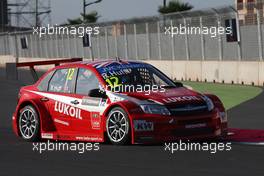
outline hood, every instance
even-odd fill
[[[204,103],[203,95],[195,91],[187,89],[187,88],[182,87],[180,88],[166,89],[165,92],[159,92],[161,91],[153,92],[140,92],[127,93],[127,96],[138,99],[139,100],[146,100],[154,102],[161,104],[167,105],[182,104],[189,104]]]
[[[211,111],[214,107],[213,102],[207,97],[199,93],[192,90],[190,90],[186,88],[176,88],[172,89],[168,89],[164,92],[146,92],[138,93],[140,92],[126,93],[119,93],[107,92],[108,97],[109,97],[111,102],[115,102],[127,100],[132,101],[137,104],[140,105],[154,104],[158,104],[166,106],[171,112],[172,114],[177,115],[180,113],[186,114],[200,112]]]

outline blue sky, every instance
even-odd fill
[[[162,4],[163,0],[104,0],[99,4],[93,5],[87,8],[88,12],[92,10],[97,10],[101,16],[100,21],[104,21],[136,17],[145,16],[158,15],[157,10],[158,6]],[[52,24],[60,24],[66,21],[67,18],[73,18],[78,17],[82,9],[82,0],[51,0],[52,6]],[[189,2],[197,9],[227,5],[233,5],[235,1],[233,0],[184,0],[184,2]],[[94,0],[86,0],[90,2]]]

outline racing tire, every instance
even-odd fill
[[[117,145],[124,145],[129,143],[131,138],[130,135],[130,122],[129,118],[127,114],[122,108],[118,107],[116,107],[111,110],[107,117],[106,124],[106,128],[108,139],[112,144]]]
[[[32,142],[38,141],[40,138],[40,123],[39,116],[37,112],[33,106],[29,105],[21,109],[20,112],[18,120],[18,126],[19,132],[21,136],[25,141]]]

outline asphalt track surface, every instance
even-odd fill
[[[44,176],[57,175],[69,176],[78,175],[84,175],[95,176],[99,175],[106,176],[117,176],[121,175],[128,176],[145,175],[143,176],[154,175],[161,176],[184,175],[210,176],[215,175],[227,176],[225,175],[240,176],[245,175],[260,176],[264,176],[264,146],[253,146],[233,144],[231,151],[219,152],[212,154],[209,152],[189,152],[175,152],[174,154],[164,151],[164,145],[148,146],[137,145],[135,146],[115,146],[104,144],[100,145],[100,151],[87,152],[83,154],[76,152],[69,151],[53,152],[45,152],[41,154],[32,150],[34,145],[23,141],[14,135],[11,128],[11,116],[15,108],[17,99],[17,93],[21,85],[17,82],[11,81],[6,81],[2,79],[0,82],[0,142],[0,176],[5,175],[19,176],[28,175]],[[263,106],[264,102],[264,92],[261,95],[239,106],[234,108],[228,112],[229,116],[230,126],[236,128],[259,129],[264,129],[264,110]]]

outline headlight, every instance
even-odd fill
[[[211,99],[206,96],[204,96],[202,97],[207,104],[208,110],[210,111],[214,109],[214,105]]]
[[[220,115],[221,122],[227,122],[228,118],[227,120],[227,116],[226,112],[219,112],[219,117]]]
[[[167,115],[171,115],[169,111],[165,106],[159,105],[140,105],[141,109],[147,114],[152,114]]]

